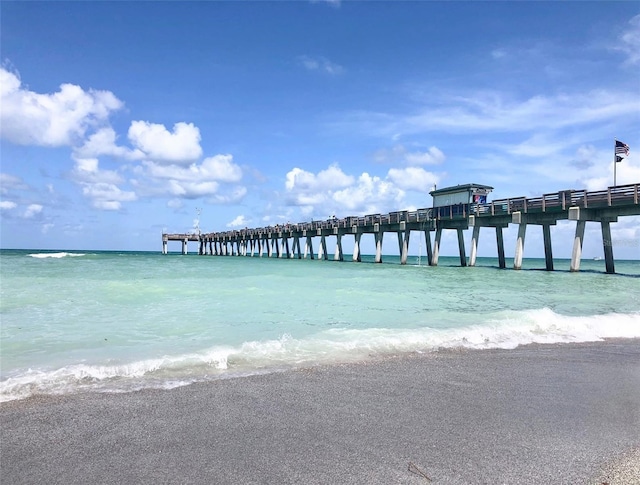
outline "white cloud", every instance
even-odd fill
[[[175,198],[168,201],[167,204],[168,207],[174,209],[179,209],[183,207],[184,203],[182,199],[178,198]]]
[[[503,48],[497,48],[491,51],[491,56],[495,59],[501,59],[507,56],[507,51]]]
[[[120,210],[122,207],[122,202],[131,202],[137,200],[136,192],[124,191],[117,186],[123,182],[123,178],[116,172],[111,170],[101,170],[99,167],[99,160],[96,158],[75,158],[75,165],[73,169],[70,173],[70,178],[75,182],[82,186],[82,191],[84,196],[91,200],[92,207],[101,210]]]
[[[144,153],[146,157],[158,163],[190,164],[202,155],[202,149],[200,145],[201,138],[199,129],[191,123],[178,122],[174,125],[173,132],[169,132],[164,125],[151,123],[143,121],[133,121],[128,132],[128,136],[132,144]]]
[[[217,182],[213,181],[201,182],[197,182],[173,180],[168,180],[168,190],[171,195],[179,197],[190,198],[191,199],[215,194],[219,186]]]
[[[329,5],[335,8],[339,8],[341,4],[341,0],[311,0],[311,3],[324,3]]]
[[[341,66],[323,57],[298,56],[299,63],[309,71],[318,71],[326,73],[330,75],[338,75],[344,72],[344,68]]]
[[[348,212],[352,215],[366,213],[374,213],[386,210],[395,210],[404,198],[405,192],[390,180],[386,180],[364,173],[357,178],[344,173],[338,166],[334,164],[316,174],[297,168],[293,169],[287,173],[285,185],[287,193],[287,204],[299,207],[303,215],[308,216],[316,214],[320,217],[325,217],[329,214]]]
[[[242,186],[235,186],[230,191],[223,193],[216,193],[213,197],[209,199],[213,202],[223,204],[229,204],[236,203],[243,199],[246,195],[247,191],[246,187]]]
[[[446,158],[441,150],[434,146],[423,152],[419,151],[410,152],[402,145],[396,145],[390,149],[382,149],[373,154],[374,160],[379,163],[403,163],[414,166],[417,165],[434,165],[441,164]]]
[[[285,187],[291,191],[316,191],[329,190],[347,186],[352,184],[354,180],[352,176],[346,174],[341,170],[337,164],[332,164],[327,169],[320,171],[317,175],[296,167],[286,174],[286,178]]]
[[[83,195],[91,200],[92,206],[95,208],[103,210],[119,210],[122,206],[121,202],[129,202],[137,200],[137,196],[134,192],[124,191],[119,188],[115,185],[110,183],[94,183],[92,184],[84,184],[83,189]]]
[[[144,158],[145,154],[139,149],[132,150],[126,147],[118,146],[116,142],[117,137],[113,127],[105,127],[98,130],[89,137],[82,146],[74,150],[75,156],[81,158],[89,158],[98,157],[104,155],[133,160],[138,160]]]
[[[27,190],[28,186],[23,182],[21,178],[5,173],[0,173],[0,194],[6,194],[13,190]]]
[[[164,191],[174,196],[186,198],[195,198],[203,196],[216,196],[215,201],[222,202],[233,200],[238,200],[243,197],[247,190],[242,187],[235,187],[235,192],[229,195],[222,195],[218,194],[221,184],[234,183],[241,181],[243,174],[241,168],[234,163],[232,155],[217,155],[205,159],[201,164],[193,163],[188,166],[158,164],[154,162],[143,162],[144,172],[139,172],[155,184],[160,184]]]
[[[562,94],[554,96],[539,95],[520,101],[511,101],[495,93],[487,93],[469,97],[461,97],[456,100],[457,107],[440,110],[429,111],[408,119],[408,124],[418,127],[431,127],[443,129],[457,129],[477,131],[496,130],[511,132],[579,126],[589,123],[637,113],[637,103],[633,104],[634,94],[610,93],[603,91],[595,91],[584,95]]]
[[[71,178],[78,183],[97,183],[118,184],[122,182],[122,177],[117,172],[109,170],[99,170],[99,161],[95,158],[75,158],[75,166],[71,173]]]
[[[571,127],[576,128],[597,122],[608,122],[637,116],[639,100],[636,92],[610,92],[602,89],[589,92],[576,94],[537,95],[524,99],[512,99],[498,91],[470,92],[466,95],[450,96],[442,95],[438,96],[438,105],[424,105],[417,114],[409,115],[361,111],[343,115],[341,120],[334,123],[335,127],[341,130],[358,131],[369,135],[390,136],[400,133],[405,135],[419,133],[446,132],[471,134],[480,132],[503,133],[518,133],[530,131],[548,131]]]
[[[619,44],[614,48],[623,52],[627,55],[626,63],[633,65],[640,62],[640,15],[636,15],[629,21],[628,26],[621,34],[619,38]]]
[[[21,82],[17,75],[0,67],[0,103],[3,107],[0,111],[0,136],[14,143],[24,145],[55,146],[72,145],[84,137],[88,129],[105,123],[112,112],[121,109],[124,105],[111,92],[94,90],[85,91],[77,85],[69,84],[62,84],[58,92],[51,94],[39,94],[22,87]]]
[[[17,205],[15,202],[11,201],[0,201],[0,209],[5,210],[9,210],[13,209],[17,207]]]
[[[545,157],[559,153],[567,146],[568,142],[567,138],[554,140],[545,134],[536,133],[523,142],[512,145],[503,145],[502,147],[508,154],[521,157],[521,156],[530,157]]]
[[[382,179],[376,176],[371,176],[367,173],[363,173],[358,179],[357,183],[350,187],[335,192],[332,197],[341,213],[347,210],[355,214],[384,212],[397,209],[402,203],[405,193],[391,182]]]
[[[216,155],[216,156],[206,158],[202,163],[200,170],[200,174],[202,177],[209,178],[223,182],[233,183],[238,182],[242,179],[242,171],[240,167],[233,163],[233,157],[230,155]]]
[[[424,152],[416,152],[406,153],[405,158],[408,164],[415,165],[432,165],[441,164],[445,159],[444,154],[436,147],[431,147],[428,151]]]
[[[239,215],[225,226],[232,228],[237,227],[247,227],[249,223],[249,222],[244,215]]]
[[[30,204],[25,211],[23,215],[24,218],[29,219],[27,218],[32,218],[37,215],[41,213],[43,209],[43,206],[39,204]]]
[[[414,190],[420,192],[428,193],[432,189],[433,185],[439,183],[439,178],[438,176],[419,167],[406,167],[408,168],[399,169],[393,168],[388,171],[387,178],[393,182],[398,187],[405,190]]]

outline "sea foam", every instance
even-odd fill
[[[537,343],[551,344],[601,341],[607,338],[640,338],[640,313],[584,316],[563,316],[547,308],[521,311],[503,311],[484,316],[484,321],[475,325],[446,329],[427,327],[411,329],[371,328],[367,329],[331,328],[305,338],[296,338],[289,334],[283,334],[280,338],[261,341],[248,341],[236,346],[215,346],[201,351],[124,363],[90,364],[85,363],[66,366],[58,369],[32,369],[14,374],[0,381],[0,402],[21,399],[37,394],[61,394],[84,391],[120,392],[145,388],[170,388],[204,380],[268,372],[308,365],[356,362],[378,357],[417,352],[433,352],[442,349],[462,348],[471,349],[512,349],[522,345]]]
[[[55,253],[35,253],[29,254],[30,257],[39,259],[52,258],[58,259],[68,257],[79,257],[87,255],[83,253],[56,252]]]

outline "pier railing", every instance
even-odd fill
[[[402,222],[411,223],[425,223],[432,220],[432,208],[424,208],[413,211],[399,211],[386,214],[371,214],[363,216],[352,216],[341,218],[333,218],[325,220],[296,223],[281,224],[256,228],[248,228],[214,233],[215,235],[225,238],[233,238],[238,237],[245,238],[249,238],[271,234],[309,231],[313,232],[319,230],[327,230],[336,228],[341,229],[349,229],[355,227],[372,227],[376,224],[385,225],[394,224],[398,224]]]
[[[283,234],[335,229],[372,228],[377,224],[386,226],[402,223],[425,223],[423,228],[428,229],[427,223],[436,220],[447,220],[463,219],[471,215],[478,217],[486,217],[508,215],[518,211],[528,213],[562,212],[572,207],[578,207],[594,209],[621,206],[639,205],[640,193],[640,184],[628,184],[597,191],[575,190],[566,190],[545,194],[539,197],[528,198],[523,196],[496,200],[483,204],[463,204],[434,208],[423,208],[413,211],[398,211],[385,214],[373,214],[306,222],[281,224],[256,228],[250,228],[205,234],[163,234],[163,238],[169,240],[197,240],[201,237],[220,237],[226,239],[239,237],[243,239],[259,237],[272,234]]]
[[[563,211],[571,207],[595,208],[612,207],[631,204],[638,205],[639,201],[640,184],[630,184],[608,188],[604,190],[587,192],[586,190],[564,190],[533,198],[519,197],[495,200],[487,204],[477,204],[473,209],[473,213],[480,216],[487,214],[493,215],[510,214],[517,211],[527,212],[540,212]]]

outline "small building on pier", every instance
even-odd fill
[[[468,215],[474,204],[486,204],[487,200],[487,196],[493,189],[493,187],[479,184],[465,184],[434,190],[429,193],[433,198],[434,218],[438,219],[446,217],[458,217]]]

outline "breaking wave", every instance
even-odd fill
[[[464,348],[469,349],[511,349],[531,343],[572,343],[600,341],[607,338],[640,338],[640,313],[585,316],[564,316],[544,307],[538,310],[506,311],[484,316],[484,321],[476,325],[445,329],[426,327],[415,329],[399,329],[381,328],[361,329],[333,328],[303,339],[298,339],[288,334],[282,335],[279,339],[247,342],[235,347],[215,347],[192,353],[126,363],[88,364],[76,364],[57,369],[29,369],[0,380],[0,402],[21,399],[37,394],[62,394],[83,391],[124,392],[146,388],[171,388],[212,379],[270,372],[309,365],[356,362],[379,357],[416,352],[433,352],[442,349]]]
[[[81,257],[87,254],[81,253],[57,252],[55,253],[35,253],[29,254],[30,257],[39,259],[52,258],[58,259],[68,257]]]

